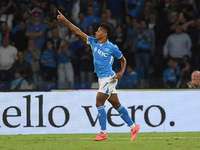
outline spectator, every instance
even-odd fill
[[[55,28],[58,28],[58,22],[57,18],[53,18],[53,20],[51,17],[51,28],[50,26],[46,32],[47,32],[47,39],[51,38],[52,37],[52,33]]]
[[[24,20],[21,20],[19,23],[19,29],[14,35],[14,43],[15,47],[19,50],[17,51],[23,51],[27,48],[28,44],[27,45],[28,41],[28,37],[26,35],[25,37],[26,30],[26,28],[27,30],[26,25]]]
[[[191,88],[200,88],[200,71],[194,71],[191,76],[191,81],[187,83],[188,87]]]
[[[137,36],[134,41],[133,48],[134,49],[132,49],[135,54],[136,67],[144,67],[145,77],[145,79],[148,79],[149,77],[149,68],[150,58],[153,54],[154,56],[155,49],[155,45],[154,40],[155,42],[154,36],[151,30],[147,29],[147,26],[145,21],[141,21],[139,30],[138,31]]]
[[[75,24],[78,24],[79,22],[79,18],[78,17],[80,10],[80,0],[72,0],[71,4],[72,2],[71,15],[72,16],[70,16],[72,20]]]
[[[137,73],[133,71],[133,69],[129,64],[126,69],[126,72],[123,77],[119,80],[118,87],[118,88],[123,89],[132,89],[137,87],[138,80]]]
[[[101,23],[105,22],[103,23],[107,22],[106,19],[106,14],[104,13],[102,13],[100,17],[101,21]]]
[[[178,63],[182,62],[182,59],[184,55],[187,55],[191,57],[191,52],[190,50],[192,45],[191,40],[188,34],[183,32],[182,26],[180,25],[179,24],[176,28],[175,33],[169,36],[166,41],[164,47],[164,58],[168,58],[171,57],[178,60],[176,61],[180,62]]]
[[[94,25],[93,27],[93,25],[89,25],[87,28],[86,33],[88,36],[95,37]]]
[[[122,27],[119,25],[117,25],[115,29],[114,35],[111,37],[110,41],[111,41],[118,46],[120,50],[123,54],[127,60],[127,62],[129,62],[130,63],[128,55],[128,49],[125,48],[125,44],[127,39],[124,33],[123,32]],[[115,69],[119,69],[121,66],[120,61],[114,61],[113,67],[115,71]]]
[[[130,16],[132,17],[136,17],[139,12],[141,9],[142,2],[141,1],[137,1],[133,0],[135,1],[131,0],[124,0],[125,2],[125,8],[126,14],[132,15]]]
[[[135,60],[132,58],[136,57],[134,56],[134,52],[132,50],[133,45],[134,41],[138,34],[140,23],[139,23],[137,18],[133,18],[131,21],[131,25],[126,31],[126,37],[125,39],[126,41],[124,45],[125,52],[126,50],[125,57],[127,54],[126,60],[127,58],[127,62],[132,66],[135,66]]]
[[[156,11],[156,6],[160,4],[162,1],[160,0],[145,0],[144,5],[143,3],[144,7],[147,6],[150,8],[150,12],[151,12],[155,13],[158,18],[158,14],[159,16],[157,9]],[[162,7],[162,6],[161,5],[161,7]]]
[[[149,19],[147,25],[148,25],[148,29],[150,29],[153,33],[155,40],[155,56],[154,54],[153,59],[150,60],[153,65],[154,69],[154,72],[151,74],[153,78],[160,78],[161,80],[163,72],[165,67],[165,63],[163,59],[163,46],[166,40],[168,34],[164,28],[164,26],[162,22],[157,18],[155,13],[153,12],[152,11],[149,15]]]
[[[200,18],[199,18],[195,20],[192,20],[188,22],[183,25],[185,30],[186,30],[190,37],[192,42],[192,48],[191,46],[192,56],[192,63],[191,61],[192,68],[196,70],[196,69],[200,69],[200,42]]]
[[[33,73],[33,79],[30,80],[32,80],[36,83],[34,84],[38,84],[39,83],[40,67],[40,63],[41,51],[35,47],[35,44],[33,40],[29,40],[28,42],[28,46],[26,50],[24,52],[24,56],[25,60],[29,62],[30,64],[31,62],[31,66]]]
[[[58,88],[61,89],[70,88],[74,88],[74,71],[72,63],[72,58],[71,60],[72,52],[73,52],[71,48],[70,50],[68,44],[66,41],[62,41],[57,52],[58,62]]]
[[[191,73],[191,66],[189,62],[185,62],[184,64],[184,68],[181,69],[181,76],[183,80],[188,80],[189,77]]]
[[[153,12],[152,12],[149,14],[149,18],[147,23],[148,27],[148,29],[152,30],[155,37],[155,50],[156,50],[155,54],[161,56],[159,55],[163,55],[162,50],[163,52],[163,46],[166,40],[168,35],[164,32],[162,31],[165,31],[164,26],[164,24],[157,18],[155,13]]]
[[[179,9],[181,10],[182,14],[182,15],[186,20],[187,21],[193,20],[195,12],[194,13],[194,8],[192,4],[191,4],[189,0],[182,0],[179,5]]]
[[[38,5],[39,6],[39,10],[41,9],[43,11],[41,11],[45,17],[45,15],[50,15],[48,13],[49,12],[49,1],[46,0],[39,0]],[[21,2],[20,2],[21,3]],[[40,12],[40,11],[39,12]]]
[[[63,1],[59,0],[57,1],[58,5],[58,10],[62,12],[68,17],[71,17],[69,16],[70,12],[69,5],[69,1]],[[48,7],[47,8],[48,10]]]
[[[191,77],[191,65],[189,60],[189,56],[185,55],[184,57],[183,55],[183,64],[180,65],[182,65],[181,70],[181,77],[179,82],[177,86],[178,87],[184,87],[185,83],[189,81]]]
[[[12,76],[14,77],[15,72],[18,70],[22,70],[23,72],[23,78],[27,81],[29,81],[32,77],[33,74],[31,64],[27,61],[24,59],[24,55],[23,52],[19,51],[18,51],[17,55],[17,59],[13,64],[11,69],[12,71]]]
[[[11,81],[11,70],[10,70],[13,64],[17,58],[17,49],[13,46],[10,45],[10,39],[7,37],[6,36],[3,40],[3,46],[0,47],[0,81]]]
[[[169,5],[163,9],[161,16],[162,21],[165,23],[169,23],[171,20],[173,11],[174,12],[179,12],[180,10],[178,8],[178,4],[177,0],[168,0],[170,1],[165,1],[165,5]],[[169,2],[168,4],[166,3]]]
[[[183,58],[183,62],[179,64],[179,65],[182,70],[185,66],[187,62],[188,63],[191,64],[191,60],[189,56],[188,55],[184,55]],[[190,73],[191,75],[191,72]]]
[[[53,41],[51,40],[47,40],[46,44],[46,48],[43,52],[40,60],[42,64],[43,76],[44,81],[55,81],[57,76],[56,73],[57,75],[57,70],[56,57],[56,53],[55,55],[56,51],[53,48]]]
[[[85,14],[83,12],[79,12],[79,20],[80,20],[77,26],[83,31],[86,32],[88,26],[88,22],[86,22],[85,18]]]
[[[49,8],[50,6],[49,12],[49,16],[52,18],[56,18],[57,16],[57,14],[58,6],[56,1],[53,1],[49,2]]]
[[[29,6],[30,4],[30,0],[20,0],[20,12],[23,14]]]
[[[99,17],[100,17],[100,16],[102,12],[103,5],[105,4],[105,0],[92,0],[91,4],[94,8],[94,14]]]
[[[29,89],[29,87],[28,82],[23,78],[23,74],[24,75],[22,70],[16,70],[14,74],[14,78],[11,83],[11,89],[14,90],[20,90],[18,89],[23,90],[21,89],[25,90],[23,89]]]
[[[24,14],[23,17],[24,21],[25,20],[27,27],[28,27],[34,24],[34,14],[28,15],[29,14]],[[15,31],[16,29],[18,27],[15,27]],[[43,21],[44,21],[44,20],[43,19]]]
[[[178,82],[181,76],[181,74],[180,67],[177,66],[177,62],[174,59],[170,58],[169,57],[168,64],[168,68],[164,70],[163,75],[163,80],[165,89],[166,88],[176,88]]]
[[[0,46],[2,46],[2,42],[4,38],[9,38],[10,40],[10,44],[13,45],[13,34],[10,30],[9,32],[8,26],[6,22],[1,22],[1,26],[0,39]]]
[[[193,4],[195,11],[195,17],[199,17],[200,15],[200,1],[198,0],[193,0]]]
[[[15,1],[11,0],[1,0],[0,3],[0,21],[2,22],[6,22],[7,25],[9,30],[11,31],[13,27],[13,21],[15,17],[19,14],[19,8],[17,6]]]
[[[112,25],[114,29],[116,27],[117,23],[116,19],[112,18],[112,13],[110,9],[106,9],[105,13],[106,17],[106,21]]]
[[[142,20],[148,21],[149,19],[149,14],[152,13],[156,14],[157,17],[157,12],[153,9],[152,4],[152,2],[151,1],[147,1],[145,4],[144,8],[141,9],[137,16],[139,18]]]
[[[36,12],[40,14],[40,18],[39,18],[41,22],[44,18],[43,10],[40,8],[38,0],[30,0],[30,2],[28,6],[24,12],[23,13],[23,18],[25,19],[32,18],[30,17],[36,13]]]
[[[28,37],[30,38],[28,39],[33,39],[35,43],[36,48],[41,49],[45,41],[45,28],[44,24],[40,22],[40,20],[41,14],[37,12],[35,12],[34,15],[34,24],[28,27],[28,28],[25,35]]]
[[[102,8],[105,2],[105,0],[91,0],[87,1],[85,0],[81,0],[80,3],[80,11],[84,13],[86,13],[87,7],[91,5],[92,6],[94,7],[94,15],[100,17],[100,16],[102,12]]]
[[[90,1],[86,0],[81,0],[80,3],[80,11],[78,12],[83,12],[85,15],[87,12],[88,5],[89,7],[91,5],[93,0],[88,0]]]
[[[50,38],[53,42],[53,48],[54,50],[58,50],[61,42],[61,38],[59,36],[59,28],[58,27],[54,27],[56,28],[52,29],[52,36]]]
[[[173,12],[171,16],[172,17],[170,22],[169,23],[169,28],[170,30],[169,35],[175,32],[177,26],[180,25],[184,24],[185,23],[185,19],[182,15],[182,14],[177,12]]]
[[[131,37],[135,37],[135,33],[134,35],[133,32],[130,32],[134,27],[132,23],[132,17],[130,15],[126,15],[124,19],[125,19],[123,23],[123,27],[124,33],[127,38],[127,40],[125,44],[127,46],[125,46],[128,52],[129,51],[130,51],[132,46],[133,40],[132,41],[133,38]]]
[[[88,6],[87,10],[87,14],[85,18],[85,20],[88,24],[89,26],[90,24],[94,25],[96,31],[97,25],[101,22],[100,18],[94,15],[94,10],[93,6]]]
[[[84,45],[83,42],[77,35],[73,34],[71,34],[75,36],[70,39],[74,41],[71,41],[70,45],[70,49],[74,50],[73,51],[72,61],[74,70],[75,79],[75,83],[79,83],[80,81],[80,71],[79,66],[80,68],[79,59],[79,55],[81,51],[82,50]]]
[[[128,50],[124,49],[124,44],[126,40],[126,37],[123,31],[121,26],[119,25],[117,25],[115,29],[114,35],[112,36],[110,40],[119,47],[119,48],[122,52],[126,59],[127,57],[126,58],[127,55],[127,51]]]
[[[102,13],[106,13],[105,12],[106,9],[110,9],[112,13],[112,17],[117,20],[117,24],[122,24],[122,17],[124,14],[124,4],[123,0],[103,0]]]
[[[69,29],[65,24],[64,22],[59,22],[59,27],[58,25],[59,31],[59,37],[63,40],[69,41],[70,35]]]
[[[52,19],[49,15],[45,15],[44,18],[43,23],[46,29],[46,31],[47,35],[46,36],[48,35],[48,31],[52,29],[54,24],[53,23]]]
[[[123,29],[124,28],[126,34],[129,35],[127,34],[129,29],[131,30],[132,28],[132,17],[130,15],[126,15],[125,18],[123,25]]]
[[[157,15],[158,19],[162,13],[163,9],[168,6],[167,5],[166,3],[165,5],[165,0],[152,0],[152,6],[157,13],[158,17]],[[170,0],[166,0],[168,1]]]
[[[93,61],[93,56],[92,51],[89,45],[85,43],[84,42],[84,46],[82,50],[81,52],[80,50],[80,56],[78,57],[80,57],[79,61],[80,59],[79,65],[80,63],[80,77],[81,83],[90,83],[90,86],[94,80],[94,76]]]

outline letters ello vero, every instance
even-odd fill
[[[152,105],[148,107],[144,112],[144,119],[147,125],[148,125],[152,127],[157,127],[164,123],[166,116],[165,110],[160,106],[158,105]],[[150,122],[149,113],[149,112],[151,108],[156,108],[160,110],[161,115],[161,119],[159,123],[160,124],[154,124]],[[115,127],[119,127],[124,125],[124,123],[118,124],[117,124],[112,121],[112,117],[117,116],[119,117],[119,114],[112,114],[112,111],[113,107],[112,107],[108,109],[107,116],[107,120],[110,125]],[[94,121],[94,119],[93,119],[89,109],[90,108],[93,106],[81,106],[84,108],[90,122],[93,127],[95,126],[98,118],[97,116]],[[130,110],[131,108],[131,117],[134,122],[135,122],[135,119],[136,111],[143,111],[143,105],[139,105],[136,109],[135,106],[128,107]]]
[[[145,110],[144,111],[144,119],[147,125],[151,126],[152,127],[157,127],[161,125],[165,121],[166,115],[165,111],[161,106],[157,105],[151,105]],[[54,127],[59,128],[65,126],[68,122],[70,118],[70,116],[69,112],[67,108],[63,106],[55,106],[49,110],[48,116],[48,120],[50,124]],[[10,128],[16,128],[20,126],[21,124],[22,123],[16,124],[10,124],[8,121],[8,117],[20,117],[21,115],[21,110],[16,106],[11,106],[7,108],[6,108],[3,113],[3,122],[5,125],[6,126]],[[34,127],[33,124],[31,124],[31,99],[30,95],[27,95],[22,97],[26,99],[26,125],[22,126],[25,127]],[[38,123],[35,127],[46,127],[43,122],[43,95],[35,96],[39,101],[38,109],[39,107]],[[156,108],[160,110],[161,115],[161,119],[159,124],[155,124],[151,123],[149,116],[149,112],[151,108]],[[54,122],[53,117],[53,111],[56,109],[62,109],[65,114],[64,123],[60,125],[58,125]],[[108,109],[107,116],[108,123],[112,126],[117,127],[119,127],[124,125],[124,123],[118,124],[117,124],[112,121],[112,117],[118,116],[119,118],[119,114],[113,114],[112,111],[113,107],[112,107]],[[90,122],[92,127],[96,126],[97,118],[96,116],[95,120],[93,119],[89,109],[90,108],[93,106],[81,106],[84,108],[88,118]],[[134,122],[135,122],[135,119],[136,111],[143,111],[143,105],[139,105],[136,109],[135,105],[127,108],[131,109],[131,117]],[[16,110],[16,114],[14,115],[9,115],[8,112],[9,109],[14,109]]]
[[[54,127],[59,128],[65,126],[68,122],[70,117],[68,109],[63,106],[55,106],[49,110],[48,116],[48,120],[50,124]],[[3,113],[3,122],[5,125],[6,126],[10,128],[16,128],[20,126],[21,124],[22,123],[15,124],[11,124],[8,122],[8,118],[11,117],[20,117],[21,115],[21,110],[16,106],[11,106],[7,108],[6,108]],[[31,123],[31,99],[30,95],[29,95],[22,97],[25,98],[26,98],[26,125],[22,127],[34,127]],[[38,95],[40,96],[34,96],[39,99],[39,104],[38,106],[39,110],[38,121],[39,119],[38,125],[34,126],[37,127],[46,127],[43,122],[43,95]],[[56,109],[62,109],[65,114],[64,123],[60,125],[55,124],[54,120],[53,119],[53,111]],[[15,109],[16,110],[16,114],[14,115],[9,115],[7,111],[11,109]]]

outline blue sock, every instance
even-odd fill
[[[125,121],[128,125],[129,126],[133,125],[133,122],[129,115],[127,110],[124,106],[120,106],[120,107],[116,109],[119,113],[121,118]]]
[[[104,108],[104,106],[100,106],[96,108],[98,109],[98,115],[99,123],[101,127],[101,130],[106,130],[106,125],[107,117],[106,112]]]

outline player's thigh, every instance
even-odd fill
[[[96,105],[97,107],[100,106],[104,105],[105,102],[109,96],[109,95],[106,94],[101,92],[98,92],[96,98]]]
[[[109,98],[108,100],[112,105],[115,109],[119,108],[121,105],[119,101],[118,96],[117,94],[112,94]]]

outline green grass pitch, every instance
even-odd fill
[[[93,138],[98,134],[58,134],[26,135],[0,135],[0,150],[200,150],[200,132],[167,132],[163,133],[159,132],[152,132],[150,133],[138,133],[137,137],[135,141],[131,141],[131,133],[108,133],[108,139],[103,141],[94,141]]]

